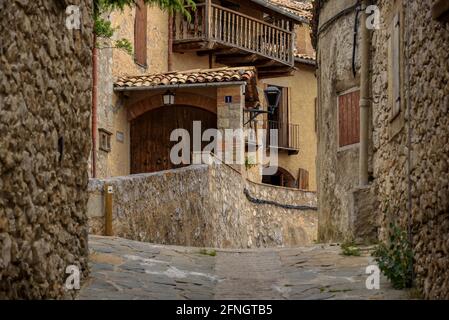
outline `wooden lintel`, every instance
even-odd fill
[[[230,55],[235,54],[241,52],[241,49],[240,49],[236,47],[231,47],[233,48],[226,48],[218,49],[216,50],[216,54],[217,56],[226,55]]]
[[[208,49],[209,42],[205,41],[195,41],[193,42],[187,42],[183,43],[183,42],[174,43],[173,46],[173,51],[176,52],[187,52],[203,50]]]
[[[262,71],[258,71],[258,78],[261,79],[272,78],[285,77],[292,76],[293,74],[293,70],[289,70],[291,71],[276,71],[272,72]]]
[[[226,55],[228,56],[221,55],[216,57],[218,63],[224,64],[235,65],[244,65],[249,63],[252,64],[258,60],[259,58],[257,54],[252,54],[248,55]]]

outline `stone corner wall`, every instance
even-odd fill
[[[0,275],[0,299],[33,299],[70,297],[74,293],[65,291],[64,286],[67,275],[65,271],[68,265],[78,265],[83,276],[87,275],[88,263],[87,224],[86,205],[88,197],[86,190],[88,181],[87,170],[87,159],[90,147],[90,132],[91,78],[90,71],[92,38],[91,1],[81,0],[71,2],[80,7],[82,29],[70,31],[66,27],[66,7],[69,1],[24,1],[0,1],[0,30],[2,37],[0,44]]]
[[[449,129],[449,50],[449,24],[436,21],[432,18],[432,7],[438,0],[402,1],[405,23],[404,31],[410,34],[410,42],[405,45],[406,51],[402,53],[406,57],[404,65],[410,77],[405,79],[407,73],[402,74],[410,89],[409,99],[405,105],[407,114],[402,128],[392,139],[389,135],[390,126],[388,119],[391,113],[391,107],[388,102],[387,84],[388,64],[388,42],[389,30],[385,27],[374,33],[373,40],[373,95],[377,103],[373,109],[375,150],[376,148],[375,173],[379,203],[378,212],[381,218],[382,235],[386,237],[389,221],[397,221],[406,231],[410,223],[412,229],[412,246],[414,251],[416,283],[427,299],[449,299]],[[383,17],[391,17],[394,1],[383,0],[378,3]],[[411,204],[411,222],[409,218],[409,200]],[[408,151],[409,139],[411,139],[410,155]]]
[[[357,145],[349,148],[340,149],[338,138],[339,133],[338,122],[338,110],[337,106],[338,94],[359,86],[360,80],[360,61],[358,53],[355,58],[356,75],[354,76],[352,68],[352,61],[354,37],[354,24],[356,12],[354,9],[330,23],[320,35],[317,56],[318,69],[317,71],[319,92],[318,97],[317,131],[318,137],[317,157],[319,218],[318,237],[320,241],[340,241],[351,236],[350,214],[353,189],[358,186],[358,177],[359,149]],[[358,1],[354,0],[336,0],[332,1],[321,1],[320,22],[320,29],[325,22],[330,20],[343,10],[351,7]],[[358,43],[360,43],[360,28],[358,34]]]
[[[243,248],[304,245],[312,243],[316,238],[317,219],[315,194],[296,190],[285,190],[251,183],[246,181],[239,172],[229,166],[215,164],[210,166],[200,165],[161,172],[100,180],[90,180],[89,223],[91,232],[102,234],[104,226],[104,213],[102,191],[106,183],[114,186],[113,205],[113,224],[114,234],[121,237],[142,241],[164,244],[194,246],[198,247]],[[249,195],[244,192],[247,187]],[[273,199],[280,203],[274,203]]]
[[[351,238],[357,242],[366,243],[374,243],[378,241],[379,218],[377,212],[377,198],[375,192],[375,185],[370,185],[365,187],[360,187],[353,190],[352,194],[350,216],[351,234]]]

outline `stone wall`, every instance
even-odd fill
[[[100,180],[91,180],[90,185],[89,215],[91,233],[102,234],[104,225],[103,189],[105,184],[114,185],[113,206],[113,227],[115,235],[136,240],[163,244],[227,248],[243,248],[304,245],[312,243],[316,238],[317,219],[315,194],[292,189],[285,189],[256,184],[247,181],[234,169],[226,165],[215,164],[210,166],[206,165],[192,166],[180,169],[150,174],[144,174]]]
[[[358,184],[358,159],[359,149],[357,144],[345,149],[339,149],[338,134],[337,101],[339,93],[359,86],[359,54],[356,54],[356,77],[352,71],[353,34],[355,19],[355,9],[344,15],[339,17],[320,34],[317,56],[319,69],[317,73],[319,85],[318,135],[317,170],[319,213],[319,221],[318,238],[322,241],[340,240],[351,236],[350,218],[349,214],[351,207],[352,191]],[[356,0],[325,1],[320,13],[320,27],[332,19],[339,13],[355,4]]]
[[[67,265],[77,265],[85,277],[87,270],[87,226],[86,205],[88,198],[86,190],[88,182],[87,161],[90,148],[89,132],[91,96],[91,58],[92,40],[91,1],[84,0],[62,1],[26,0],[0,1],[0,30],[2,37],[0,44],[0,274],[0,299],[9,298],[58,298],[64,295],[65,272]],[[79,5],[81,13],[81,29],[71,31],[66,28],[66,8],[68,4]]]
[[[417,284],[427,298],[449,298],[449,119],[448,115],[449,103],[449,25],[432,20],[431,9],[436,0],[410,1],[406,2],[386,0],[381,0],[379,5],[383,19],[381,29],[373,34],[373,97],[375,105],[373,111],[375,150],[375,171],[383,238],[389,221],[399,221],[406,230],[410,222],[413,235],[413,246],[415,257],[415,271]],[[404,53],[404,71],[402,75],[404,83],[404,93],[406,102],[400,116],[404,119],[399,128],[392,128],[391,115],[391,106],[388,99],[388,42],[389,32],[388,25],[395,10],[402,11],[405,19],[403,34]],[[412,220],[409,219],[409,199],[411,202]],[[409,139],[411,139],[410,155],[408,148]],[[412,185],[409,194],[409,181]],[[407,32],[411,38],[408,42]],[[408,85],[410,90],[407,96]]]

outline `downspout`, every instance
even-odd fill
[[[406,55],[405,62],[406,80],[407,84],[406,87],[407,111],[408,133],[407,149],[408,167],[407,165],[408,177],[408,224],[407,228],[409,245],[412,250],[414,249],[413,244],[413,239],[412,228],[413,224],[412,207],[412,152],[412,133],[413,135],[412,121],[411,88],[410,65],[411,57],[410,48],[411,42],[410,38],[411,34],[410,25],[411,18],[410,11],[410,5],[408,2],[405,7],[405,14],[406,20],[404,24],[405,28],[405,41]],[[411,267],[411,271],[412,285],[415,280],[414,259],[412,259]]]
[[[168,21],[168,49],[167,64],[168,72],[173,71],[173,26],[174,20],[173,13],[170,12],[169,14]]]
[[[92,123],[91,127],[92,131],[92,178],[96,178],[96,152],[97,130],[97,93],[98,73],[97,75],[98,67],[98,49],[96,46],[96,36],[95,33],[93,38],[94,46],[92,52],[92,84],[93,82],[92,91],[92,112],[91,117]]]
[[[359,167],[359,180],[360,186],[367,186],[369,182],[368,167],[368,157],[369,135],[369,118],[371,98],[370,97],[370,64],[370,50],[371,44],[370,31],[367,27],[367,16],[366,9],[368,5],[368,0],[362,0],[361,44],[361,71],[360,78],[361,76],[360,93],[360,144]]]

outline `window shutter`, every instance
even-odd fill
[[[136,7],[135,21],[134,36],[135,62],[142,66],[147,66],[147,6],[145,5],[143,0],[138,0]]]
[[[358,90],[353,92],[341,95],[338,98],[338,115],[339,123],[338,121],[339,139],[339,147],[342,147],[359,143],[360,141],[359,136],[360,138],[360,111],[359,106],[360,94]]]
[[[400,58],[400,51],[401,47],[400,40],[400,17],[398,12],[394,18],[393,23],[393,27],[391,39],[392,43],[391,44],[392,70],[392,106],[393,117],[400,113],[401,109],[401,92],[400,85],[401,87],[400,67],[401,63]]]
[[[280,104],[280,133],[279,131],[280,139],[280,146],[284,147],[288,147],[289,145],[289,133],[288,131],[289,127],[288,122],[289,124],[289,88],[283,87],[282,90],[282,100]]]
[[[309,172],[306,170],[301,168],[299,169],[298,180],[298,188],[302,190],[309,190]]]

